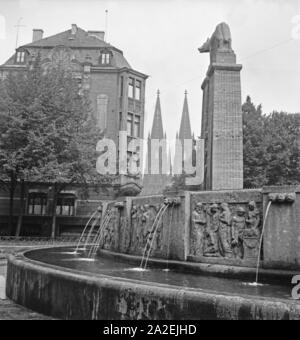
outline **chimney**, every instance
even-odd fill
[[[77,25],[76,24],[72,24],[71,29],[72,36],[73,34],[74,36],[77,32]]]
[[[33,29],[33,38],[32,40],[33,42],[43,39],[43,35],[44,31],[41,29]]]
[[[105,37],[105,32],[103,31],[88,31],[88,35],[91,36],[98,38],[100,40],[104,41]]]

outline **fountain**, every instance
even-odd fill
[[[258,254],[257,263],[256,272],[256,276],[255,285],[257,285],[260,283],[258,282],[259,276],[259,269],[261,257],[261,254],[263,242],[263,238],[266,224],[269,213],[269,211],[271,207],[272,201],[269,201],[268,205],[267,206],[266,213],[264,218],[262,230],[260,238]]]
[[[98,208],[91,216],[86,224],[82,233],[77,244],[75,251],[75,253],[79,253],[78,252],[82,243],[83,242],[84,242],[86,238],[87,240],[86,234],[91,221],[92,221],[98,212]],[[84,247],[83,249],[85,249]],[[92,227],[91,228],[92,230]]]
[[[300,257],[290,258],[287,263],[269,261],[270,250],[275,258],[281,258],[282,251],[287,251],[282,246],[274,248],[273,243],[282,241],[289,234],[290,245],[288,249],[297,249],[297,236],[299,223],[300,187],[283,187],[258,190],[248,190],[213,192],[184,192],[174,198],[161,196],[128,198],[107,204],[100,217],[96,211],[91,217],[76,247],[33,250],[9,258],[7,278],[7,296],[19,303],[44,314],[67,319],[137,319],[141,318],[164,319],[300,319],[300,302],[292,299],[290,282],[300,269]],[[88,250],[88,256],[78,250],[82,248]],[[273,218],[278,212],[285,219]],[[278,236],[273,241],[273,232]],[[280,225],[275,221],[280,220]]]
[[[112,210],[108,209],[104,216],[103,221],[100,226],[95,236],[91,245],[91,249],[90,249],[88,257],[90,258],[94,258],[101,243],[101,238],[103,235],[102,233],[103,231],[107,226],[110,222],[111,215],[111,211]]]
[[[153,242],[156,236],[156,233],[159,225],[164,215],[168,208],[169,204],[170,203],[164,203],[159,210],[156,216],[146,241],[146,245],[144,250],[143,255],[140,266],[141,269],[146,269],[147,267],[148,260],[152,250],[153,246]]]
[[[205,178],[197,184],[197,191],[178,191],[167,196],[134,196],[140,194],[140,186],[134,181],[122,184],[116,200],[102,205],[91,216],[85,227],[76,247],[61,247],[28,251],[22,254],[10,256],[8,261],[6,295],[14,301],[38,312],[62,319],[149,319],[240,319],[244,320],[273,319],[300,319],[300,302],[293,297],[291,283],[300,270],[300,186],[265,187],[261,189],[243,190],[243,138],[240,72],[242,68],[235,55],[229,26],[222,22],[198,51],[210,54],[210,65],[203,84],[202,140],[200,144],[204,145],[199,173]],[[187,101],[185,96],[183,117],[179,135],[179,140],[192,139]],[[157,183],[166,183],[167,177],[158,175],[150,178],[150,185],[158,179]],[[155,117],[160,121],[160,103],[158,97]],[[206,190],[199,192],[199,185]]]

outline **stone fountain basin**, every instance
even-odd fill
[[[253,274],[249,268],[226,268],[226,266],[217,266],[193,264],[183,262],[151,260],[150,265],[152,269],[147,272],[137,272],[133,270],[136,261],[141,259],[130,256],[123,256],[107,252],[100,254],[101,257],[94,262],[84,261],[80,258],[75,259],[70,248],[58,247],[28,251],[22,254],[9,257],[7,275],[7,296],[19,304],[38,312],[61,319],[104,319],[109,320],[118,319],[191,319],[195,320],[218,319],[255,319],[277,320],[286,319],[300,320],[300,303],[289,298],[291,287],[273,284],[260,287],[249,287],[236,277],[244,278],[247,270],[249,276]],[[264,271],[264,280],[269,277],[284,278],[283,273]],[[226,276],[226,272],[230,274],[231,278],[219,278],[214,275]],[[163,271],[167,265],[170,272]]]

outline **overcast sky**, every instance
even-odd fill
[[[22,17],[19,39],[19,45],[31,42],[33,28],[42,28],[46,37],[68,29],[73,22],[85,30],[105,30],[105,9],[109,10],[108,31],[108,41],[113,45],[123,50],[125,56],[133,68],[149,75],[146,91],[146,130],[151,126],[157,89],[160,88],[164,125],[169,138],[173,138],[179,127],[185,88],[188,92],[192,128],[197,136],[200,132],[202,99],[201,85],[208,67],[209,58],[208,54],[199,54],[198,49],[213,32],[217,24],[224,21],[231,26],[233,45],[239,63],[243,64],[242,77],[242,87],[243,101],[249,93],[256,104],[262,103],[265,114],[277,109],[292,112],[300,112],[300,0],[117,0],[113,1],[95,0],[0,0],[0,64],[4,63],[14,52],[16,41],[16,23]]]

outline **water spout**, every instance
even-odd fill
[[[171,229],[173,218],[173,214],[174,206],[172,205],[171,209],[170,220],[168,228],[168,236],[167,253],[167,268],[163,270],[167,272],[169,271],[169,263],[170,249],[171,233]]]
[[[99,223],[99,229],[101,225],[102,213],[101,213],[99,217],[95,219],[95,220],[90,229],[85,241],[84,248],[85,249],[87,249],[88,244],[90,243],[90,239],[92,236],[94,230],[97,224],[98,221]]]
[[[75,253],[78,253],[79,249],[80,246],[88,229],[90,223],[96,215],[98,211],[98,207],[97,210],[92,214],[90,218],[86,224],[82,233],[77,244],[75,251]]]
[[[159,216],[154,222],[150,232],[148,238],[145,249],[144,254],[140,267],[146,269],[153,246],[154,241],[156,237],[157,231],[161,220],[167,210],[169,206],[169,203],[168,203],[164,205],[164,206],[159,212],[157,216],[159,215]],[[144,266],[143,267],[143,262],[144,258],[145,260]],[[156,220],[156,225],[155,223]],[[151,237],[152,234],[152,239]]]
[[[99,249],[101,243],[102,231],[107,227],[110,222],[111,218],[111,210],[109,209],[104,218],[94,238],[88,257],[91,258],[95,257],[96,254],[98,249]]]
[[[151,234],[152,233],[157,221],[158,220],[160,215],[162,211],[165,207],[165,204],[163,204],[160,208],[151,227],[151,230],[146,242],[146,246],[145,246],[141,262],[140,267],[141,268],[143,268],[143,262],[144,262],[147,250],[148,243],[149,241],[149,237]]]
[[[255,285],[258,286],[259,270],[261,255],[263,239],[265,228],[267,220],[269,213],[270,208],[272,204],[272,201],[270,200],[267,207],[265,216],[262,229],[259,246],[258,256],[257,261],[256,272],[256,276]]]

